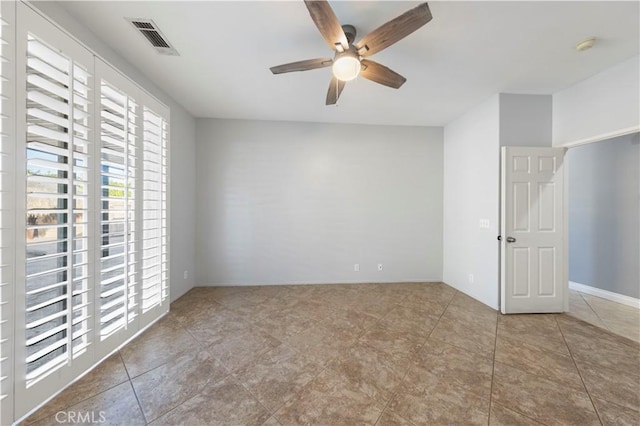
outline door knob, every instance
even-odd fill
[[[507,237],[506,241],[507,243],[511,243],[516,242],[516,239],[513,237]]]

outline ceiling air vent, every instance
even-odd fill
[[[140,32],[155,49],[159,54],[178,56],[179,54],[175,48],[171,45],[153,21],[149,19],[144,19],[124,18],[128,21]]]

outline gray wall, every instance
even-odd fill
[[[499,245],[496,239],[500,228],[499,198],[500,194],[500,146],[552,146],[552,96],[543,95],[498,94],[447,125],[444,130],[444,228],[443,250],[444,254],[443,275],[446,283],[494,308],[499,308]],[[489,228],[479,228],[480,220],[488,220]]]
[[[500,146],[548,147],[552,146],[552,95],[545,95],[499,94],[500,120]]]
[[[570,87],[553,94],[553,146],[562,146],[585,139],[589,139],[599,136],[605,137],[626,130],[637,132],[640,126],[640,56],[636,56],[625,61]]]
[[[97,37],[83,24],[67,13],[65,9],[55,2],[32,2],[41,12],[83,43],[170,108],[170,130],[171,134],[170,157],[170,189],[171,193],[170,214],[170,267],[171,271],[170,282],[171,300],[174,300],[193,287],[195,266],[195,153],[195,119],[179,104],[166,94],[136,68],[126,61]],[[188,271],[188,278],[184,280],[183,271]]]
[[[567,156],[569,171],[569,277],[571,281],[636,298],[640,298],[640,173],[640,150],[638,133],[569,149]]]
[[[444,242],[443,247],[444,257],[443,270],[444,282],[496,309],[498,308],[499,283],[498,276],[499,247],[496,240],[499,226],[499,97],[496,95],[447,125],[444,130]],[[490,225],[489,229],[479,228],[479,220],[488,220]]]
[[[354,282],[436,281],[442,280],[442,207],[443,141],[442,128],[378,126],[213,119],[197,119],[197,284],[224,285]],[[383,263],[383,271],[377,271],[377,263]],[[356,263],[360,263],[360,272],[353,271]]]

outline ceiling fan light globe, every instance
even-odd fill
[[[332,69],[333,75],[338,79],[342,81],[349,81],[355,79],[359,74],[361,70],[361,64],[359,59],[355,56],[348,55],[344,55],[336,59],[333,64]]]

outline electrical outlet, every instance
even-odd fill
[[[183,274],[184,280],[187,280],[188,278],[188,270],[185,270]]]
[[[469,284],[470,283],[474,283],[474,276],[473,274],[469,274],[468,277]]]
[[[378,271],[382,271],[383,269],[383,264],[379,263],[378,266]]]
[[[490,227],[490,221],[486,219],[480,219],[479,222],[479,228],[482,229],[489,229]]]
[[[360,266],[357,262],[355,265],[354,263],[354,270],[355,272],[359,272],[360,270]]]

